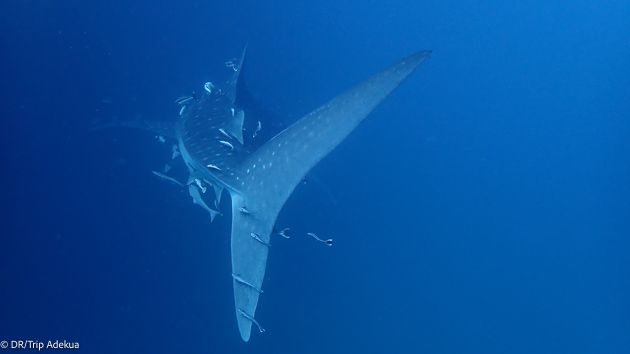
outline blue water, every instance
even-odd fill
[[[433,2],[320,0],[297,5],[295,1],[101,1],[23,1],[0,4],[1,59],[0,72],[2,199],[0,262],[0,340],[70,341],[89,353],[387,353],[630,353],[630,47],[630,4],[622,1]],[[421,49],[434,49],[432,57],[309,175],[287,203],[277,223],[295,230],[291,240],[275,239],[256,317],[268,331],[245,343],[240,339],[234,314],[227,216],[210,223],[207,213],[192,203],[187,193],[151,175],[170,159],[170,147],[159,143],[152,134],[133,130],[89,130],[99,121],[144,119],[168,121],[177,118],[176,97],[230,77],[224,62],[238,56],[248,43],[249,86],[260,101],[286,119],[297,119],[388,64]],[[325,247],[304,235],[307,231],[335,239],[334,247]]]

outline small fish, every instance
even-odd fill
[[[243,207],[239,207],[239,209],[238,209],[241,213],[246,214],[251,214],[251,210],[250,212],[244,205]]]
[[[254,138],[258,135],[257,134],[261,129],[262,124],[261,123],[260,121],[257,121],[257,127],[255,131],[254,132],[252,137]]]
[[[160,172],[156,171],[152,171],[152,173],[164,180],[169,181],[173,183],[183,187],[184,185],[175,179],[164,174]]]
[[[277,233],[277,234],[285,238],[289,239],[290,237],[290,229],[288,228],[286,228],[278,232]]]
[[[271,247],[271,245],[260,238],[258,234],[252,232],[251,234],[250,232],[250,236],[255,239],[255,240],[268,247]]]
[[[182,106],[179,113],[180,117],[182,115],[186,107],[187,106]]]
[[[223,128],[219,128],[219,130],[222,134],[228,138],[232,139],[230,138],[232,138]]]
[[[211,164],[207,164],[207,167],[210,168],[220,171],[221,171],[221,167],[220,169],[218,166]]]
[[[252,322],[258,326],[260,333],[262,333],[265,331],[255,319],[246,313],[246,312],[239,308],[239,313],[244,317]]]
[[[212,88],[213,90],[214,86],[211,82],[206,82],[204,85],[205,92],[206,90],[210,95],[212,92]]]
[[[183,96],[179,98],[174,102],[177,104],[181,105],[185,104],[190,101],[194,99],[194,96]]]
[[[207,189],[202,184],[201,180],[197,178],[196,177],[195,182],[196,184],[202,192],[203,193],[205,194]]]
[[[156,139],[162,143],[166,143],[164,142],[166,141],[163,136],[159,135],[155,136]]]
[[[333,240],[331,239],[324,240],[318,237],[316,234],[310,232],[306,234],[312,237],[316,240],[323,243],[327,244],[328,246],[332,246],[333,242]]]
[[[258,292],[262,294],[263,292],[263,290],[256,287],[239,276],[235,274],[232,274],[233,279],[240,283],[241,283],[250,287]]]
[[[225,65],[229,68],[233,69],[234,71],[238,71],[237,64],[237,62],[235,58],[229,61],[225,62]]]
[[[234,146],[230,143],[226,141],[220,140],[222,141],[219,141],[221,144],[228,147],[232,150],[234,149]]]

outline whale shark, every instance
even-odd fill
[[[243,76],[246,46],[240,57],[225,63],[233,72],[230,79],[219,88],[210,82],[205,83],[202,93],[184,96],[175,101],[180,107],[176,122],[124,122],[115,124],[151,130],[162,143],[168,139],[174,141],[172,159],[182,159],[190,176],[185,184],[161,172],[153,171],[155,175],[176,185],[186,185],[193,202],[210,213],[211,221],[222,214],[219,209],[223,192],[227,191],[231,201],[231,256],[235,311],[241,339],[248,342],[254,324],[260,332],[265,331],[254,316],[263,291],[262,287],[273,233],[288,237],[288,228],[278,233],[275,222],[286,201],[311,169],[337,146],[431,54],[430,50],[420,51],[396,62],[363,81],[281,130],[265,119],[265,110],[254,100],[245,83]],[[309,235],[331,246],[332,239],[322,240],[313,234]]]

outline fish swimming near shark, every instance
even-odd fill
[[[232,219],[231,242],[232,275],[236,318],[241,337],[245,342],[250,339],[252,324],[264,332],[255,315],[263,283],[272,234],[278,234],[274,224],[283,206],[296,187],[313,167],[345,139],[353,130],[429,56],[430,50],[417,52],[389,66],[321,106],[281,131],[267,127],[260,108],[244,83],[243,72],[246,48],[239,59],[226,63],[233,72],[231,79],[222,87],[207,82],[201,94],[180,97],[176,102],[180,107],[178,120],[172,123],[130,122],[115,125],[148,129],[174,143],[172,159],[181,156],[189,174],[187,186],[194,203],[209,211],[212,219],[221,214],[218,209],[224,189],[230,194]],[[152,172],[159,177],[174,183],[178,181],[158,172]],[[288,237],[288,229],[284,229],[281,236]]]

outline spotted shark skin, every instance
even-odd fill
[[[215,192],[215,206],[219,203],[222,191],[227,190],[231,196],[232,212],[231,244],[232,270],[236,318],[241,337],[246,342],[250,339],[252,324],[264,331],[255,318],[259,297],[263,292],[262,287],[274,224],[283,206],[295,188],[311,169],[346,138],[354,129],[428,57],[431,51],[420,51],[393,64],[353,87],[266,140],[256,134],[265,130],[248,103],[238,96],[250,96],[241,85],[241,76],[246,49],[239,60],[230,63],[234,73],[224,88],[218,89],[208,82],[205,92],[199,97],[178,99],[182,106],[174,133],[162,132],[167,136],[174,136],[180,153],[190,173],[189,188],[194,200],[201,204],[201,194],[197,188]]]

